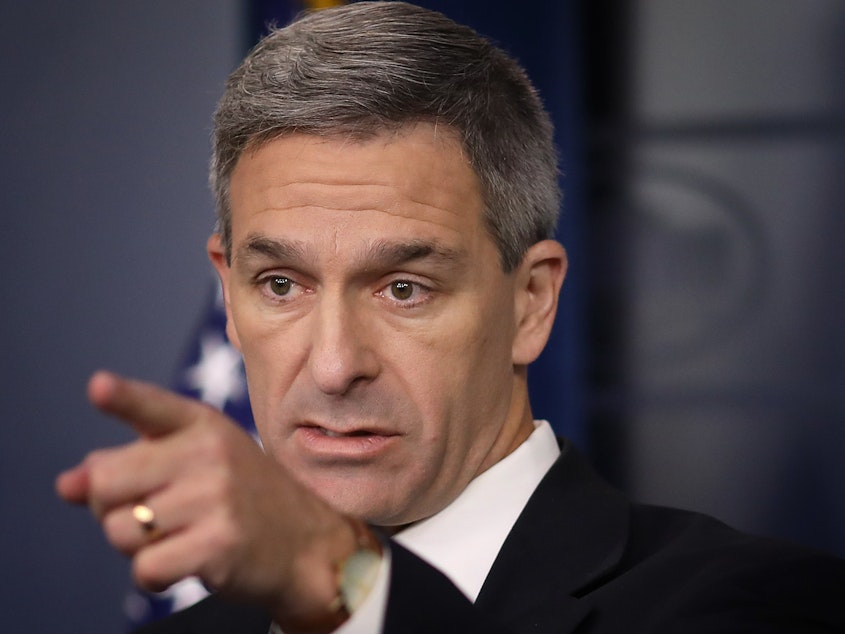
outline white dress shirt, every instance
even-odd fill
[[[470,600],[474,602],[506,538],[536,487],[558,457],[560,452],[553,430],[547,421],[535,421],[535,429],[526,441],[510,454],[473,480],[450,505],[435,515],[410,526],[395,535],[394,540],[446,575]],[[364,603],[347,621],[336,630],[334,634],[370,634],[381,631],[387,604],[390,573],[390,551],[386,548],[377,580]],[[284,634],[275,625],[270,630],[271,634]]]

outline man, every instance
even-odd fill
[[[95,452],[56,482],[62,497],[91,507],[112,544],[130,557],[138,584],[152,591],[196,574],[218,595],[151,629],[163,632],[568,632],[772,630],[807,631],[845,626],[845,566],[832,558],[742,535],[702,516],[632,505],[596,478],[569,444],[555,440],[548,423],[532,420],[525,370],[546,344],[566,269],[565,251],[552,237],[559,201],[551,124],[520,66],[470,30],[431,12],[402,3],[357,3],[310,15],[264,39],[231,77],[216,114],[212,182],[218,205],[219,227],[207,251],[221,279],[226,301],[229,339],[242,351],[262,450],[218,412],[150,386],[99,372],[88,385],[92,403],[132,424],[141,438],[128,446]]]

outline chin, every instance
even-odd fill
[[[397,485],[388,479],[379,479],[379,482],[373,482],[368,478],[355,484],[354,478],[345,478],[318,476],[303,479],[304,485],[338,512],[355,517],[374,525],[383,525],[397,523],[391,519],[404,514],[401,505],[397,505],[395,500],[386,499],[385,482],[391,483],[391,490]]]
[[[331,506],[343,514],[358,518],[369,524],[377,526],[389,526],[401,524],[403,523],[400,518],[401,513],[397,513],[397,510],[386,505],[374,504],[372,500],[362,503],[356,500],[349,502],[342,500],[333,501],[327,500]]]

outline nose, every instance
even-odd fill
[[[343,395],[350,391],[354,386],[371,381],[378,374],[379,366],[376,354],[370,340],[370,328],[361,310],[357,310],[354,301],[328,296],[323,296],[312,314],[313,325],[309,364],[312,377],[316,385],[323,393],[331,395]]]

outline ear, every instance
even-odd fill
[[[515,273],[516,288],[515,315],[516,332],[512,349],[513,365],[527,365],[537,358],[545,346],[552,328],[557,310],[559,294],[567,271],[567,256],[562,244],[552,240],[545,240],[535,244],[529,248]]]
[[[241,351],[241,347],[236,328],[233,321],[231,305],[231,288],[230,284],[231,268],[227,260],[221,237],[219,234],[215,233],[210,236],[207,243],[207,253],[220,279],[222,287],[227,321],[226,324],[226,333],[229,340],[235,348]]]

